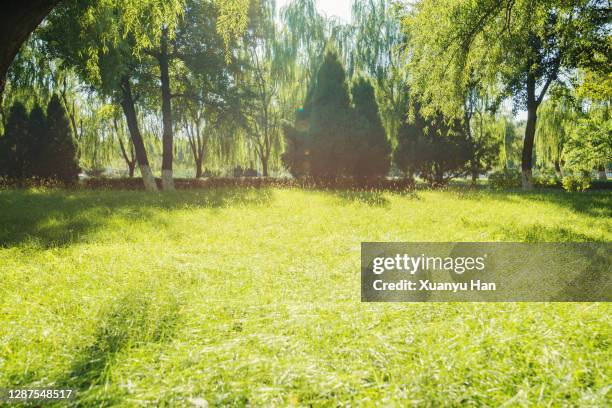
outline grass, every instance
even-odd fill
[[[561,406],[606,406],[611,402],[611,310],[609,304],[360,304],[359,276],[360,242],[365,241],[612,241],[612,193],[496,193],[484,191],[425,191],[412,194],[365,192],[332,192],[268,189],[257,190],[219,189],[157,195],[134,192],[75,191],[0,191],[0,387],[38,386],[79,388],[77,403],[82,406],[336,406],[340,405],[423,406]]]

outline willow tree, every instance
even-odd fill
[[[538,114],[539,119],[536,130],[536,159],[540,165],[547,166],[553,166],[557,175],[563,177],[562,164],[562,159],[564,146],[567,141],[568,136],[572,131],[573,123],[577,118],[570,108],[559,101],[547,100],[540,107]]]
[[[401,10],[396,3],[383,0],[357,0],[353,2],[352,13],[352,22],[353,30],[350,34],[353,42],[347,61],[349,74],[357,73],[366,75],[374,81],[382,118],[389,136],[395,139],[408,105],[407,75],[403,67],[403,57],[405,45],[405,34],[402,30],[401,23]]]
[[[569,136],[563,154],[567,167],[575,171],[590,173],[594,169],[598,170],[600,180],[607,180],[606,170],[612,161],[612,118],[605,107],[597,106],[589,111],[588,114],[578,120],[575,127]]]
[[[543,101],[550,86],[558,80],[561,74],[579,66],[599,66],[609,64],[609,50],[605,26],[608,22],[608,2],[601,0],[583,0],[571,2],[560,0],[533,1],[529,0],[480,0],[469,2],[458,0],[422,0],[416,4],[405,21],[407,33],[410,37],[410,71],[412,88],[418,93],[422,103],[433,112],[440,110],[447,116],[461,117],[462,104],[467,88],[474,78],[484,84],[503,87],[503,96],[512,98],[516,108],[527,110],[527,116],[522,157],[523,189],[532,189],[532,160],[538,108]]]
[[[141,49],[146,54],[154,57],[158,65],[161,94],[161,105],[163,129],[162,141],[163,145],[162,162],[162,189],[171,191],[175,189],[173,180],[174,126],[172,103],[173,94],[171,83],[173,63],[178,59],[192,59],[194,50],[196,54],[200,51],[199,57],[207,58],[210,50],[201,51],[202,30],[214,31],[214,27],[205,23],[215,22],[205,15],[203,19],[197,19],[198,14],[219,15],[216,22],[216,28],[226,43],[226,58],[230,58],[229,43],[233,36],[244,32],[248,23],[247,12],[250,4],[249,0],[223,0],[194,2],[196,1],[178,0],[165,1],[140,0],[148,4],[140,10],[140,14],[132,15],[132,31],[136,40],[137,50]],[[195,14],[195,20],[203,24],[183,24],[181,31],[181,21],[185,21],[185,15],[193,21]],[[184,35],[188,41],[177,41],[178,34]],[[205,45],[214,47],[222,45],[217,43]]]
[[[145,186],[149,191],[157,189],[149,164],[141,132],[139,128],[136,107],[137,92],[144,88],[144,92],[150,92],[150,85],[154,83],[154,76],[158,74],[162,86],[162,108],[164,128],[164,160],[162,168],[166,187],[172,190],[172,128],[169,79],[169,43],[173,40],[176,28],[186,6],[184,0],[157,1],[153,0],[137,0],[128,2],[120,0],[106,0],[86,1],[69,2],[58,10],[51,17],[46,37],[49,47],[64,63],[77,69],[82,79],[104,94],[114,96],[123,108]],[[217,0],[220,15],[216,28],[227,41],[246,27],[246,13],[244,9],[249,0]],[[158,73],[145,56],[150,54],[152,49],[158,52],[157,65]]]
[[[136,103],[140,93],[153,85],[152,66],[139,58],[136,50],[142,46],[130,31],[130,20],[123,17],[126,11],[113,4],[101,0],[96,2],[79,2],[63,4],[53,12],[41,34],[50,56],[55,57],[67,68],[73,68],[83,82],[93,87],[99,94],[111,97],[123,110],[134,147],[145,189],[149,191],[157,191],[157,186],[150,165],[138,119]]]
[[[177,115],[177,121],[186,137],[186,144],[195,163],[195,176],[199,179],[203,174],[203,164],[208,154],[208,148],[214,146],[213,139],[221,133],[215,130],[223,120],[235,124],[239,102],[237,81],[236,76],[242,68],[242,62],[237,58],[227,59],[227,50],[236,54],[237,41],[232,41],[228,49],[222,34],[216,30],[221,17],[218,4],[213,1],[187,0],[185,12],[180,20],[172,46],[177,62],[173,68],[173,98],[178,99],[179,103],[174,104],[173,112]]]
[[[315,0],[294,0],[279,12],[283,28],[280,34],[282,48],[286,57],[286,66],[290,75],[290,84],[299,88],[299,97],[304,98],[307,91],[315,85],[317,73],[325,55],[326,46],[328,45],[330,36],[329,29],[329,21],[318,12]]]
[[[9,68],[23,44],[34,30],[60,0],[29,0],[27,1],[11,1],[3,2],[2,7],[2,13],[0,13],[0,37],[2,40],[0,43],[0,100],[4,91],[6,76]]]
[[[283,112],[282,102],[278,99],[282,88],[290,77],[290,68],[294,55],[288,52],[280,40],[280,35],[276,20],[275,1],[263,1],[253,6],[251,14],[251,23],[244,37],[244,45],[245,73],[241,78],[246,97],[243,104],[243,111],[246,128],[244,133],[249,143],[254,147],[255,153],[261,165],[262,175],[266,178],[269,174],[269,166],[273,151],[279,150],[280,142],[281,123]]]

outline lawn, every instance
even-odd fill
[[[369,405],[402,406],[563,405],[606,406],[611,402],[611,308],[608,303],[491,304],[364,304],[360,302],[359,270],[361,241],[612,241],[612,193],[571,194],[562,192],[496,193],[485,191],[421,191],[409,194],[365,192],[332,192],[283,189],[227,189],[159,195],[134,192],[76,191],[0,191],[0,386],[75,387],[81,406],[247,406],[306,406]]]

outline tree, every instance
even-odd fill
[[[296,172],[298,168],[305,168],[308,174],[316,178],[325,179],[333,178],[350,174],[356,159],[356,151],[351,148],[351,121],[353,117],[345,71],[336,53],[328,51],[318,72],[316,85],[311,90],[307,96],[304,112],[298,112],[296,131],[290,131],[285,135],[289,140],[284,158],[286,165],[292,172]],[[306,163],[292,163],[288,161],[293,157],[303,157]],[[290,149],[298,146],[302,148],[304,152],[295,152]],[[308,128],[303,131],[299,129],[303,124]]]
[[[451,179],[466,174],[467,164],[473,156],[473,147],[465,132],[465,127],[459,119],[447,119],[440,112],[433,117],[425,117],[422,113],[419,103],[414,101],[406,121],[400,128],[398,136],[398,144],[394,152],[394,161],[400,170],[404,171],[410,179],[417,173],[431,185],[442,185],[448,183]]]
[[[36,104],[30,112],[28,119],[27,139],[20,143],[25,146],[25,159],[27,171],[23,175],[24,178],[35,177],[45,178],[43,172],[44,152],[45,146],[48,142],[48,137],[49,123],[46,115],[41,106]]]
[[[405,34],[402,30],[400,14],[401,10],[396,2],[385,0],[358,0],[353,2],[352,13],[353,17],[352,28],[347,33],[350,46],[346,58],[349,65],[348,72],[353,73],[367,75],[375,85],[375,90],[382,120],[389,137],[395,138],[402,123],[408,101],[407,74],[402,68],[405,44]]]
[[[0,139],[0,174],[12,179],[20,181],[32,178],[61,181],[67,184],[72,184],[77,181],[79,170],[76,144],[72,136],[69,123],[58,96],[53,96],[47,107],[47,116],[39,105],[34,106],[29,115],[22,103],[15,103],[11,108],[4,137]]]
[[[586,172],[590,172],[594,169],[598,170],[600,179],[605,180],[607,167],[612,160],[612,121],[606,109],[593,109],[587,116],[580,119],[570,135],[563,152],[563,156],[568,167],[576,171]]]
[[[542,166],[552,165],[559,177],[563,177],[562,168],[562,161],[563,151],[573,124],[577,119],[574,113],[568,106],[564,106],[558,101],[546,100],[540,107],[538,114],[539,119],[536,130],[536,159]]]
[[[121,0],[78,0],[64,5],[54,12],[50,20],[45,38],[53,55],[60,58],[67,66],[75,67],[83,81],[95,87],[97,91],[114,98],[123,108],[146,190],[156,191],[157,187],[150,168],[138,122],[136,104],[142,93],[150,95],[154,69],[144,57],[147,52],[156,56],[161,94],[165,146],[162,167],[164,183],[168,189],[172,189],[172,180],[173,128],[170,80],[172,61],[176,57],[171,50],[179,22],[188,2],[181,0],[160,1],[154,0],[125,1]],[[249,0],[216,0],[215,4],[219,15],[215,29],[221,35],[226,46],[226,57],[230,57],[229,41],[244,30],[248,21],[247,14]]]
[[[336,53],[328,51],[318,73],[316,83],[307,96],[304,108],[298,111],[294,127],[285,126],[286,151],[283,157],[284,163],[295,176],[309,175],[319,179],[326,179],[350,176],[360,179],[385,176],[388,172],[391,148],[381,121],[380,115],[373,88],[370,82],[362,78],[357,79],[352,87],[353,106],[348,90],[345,71]]]
[[[0,36],[3,40],[0,44],[0,100],[2,97],[4,90],[7,72],[10,66],[22,45],[44,18],[60,0],[28,0],[30,1],[20,2],[11,1],[3,2],[0,16]]]
[[[173,41],[174,53],[181,63],[174,67],[174,96],[181,101],[173,106],[178,121],[187,136],[187,144],[194,159],[196,179],[203,175],[203,164],[207,156],[213,137],[220,135],[219,128],[226,124],[232,124],[228,128],[242,121],[239,114],[241,100],[236,82],[244,83],[244,77],[239,82],[236,77],[237,73],[242,70],[243,64],[237,57],[229,62],[226,58],[223,39],[216,29],[219,19],[219,9],[215,3],[208,1],[196,1],[190,0],[177,28],[176,36]],[[232,49],[238,48],[232,44]]]
[[[171,100],[171,92],[169,68],[171,58],[169,54],[168,46],[169,36],[167,27],[163,27],[161,36],[159,51],[154,53],[154,55],[158,61],[159,65],[160,74],[163,126],[163,148],[162,171],[162,186],[164,190],[169,191],[175,190],[173,179],[173,124]]]
[[[355,151],[351,149],[350,133],[352,114],[346,74],[337,54],[329,51],[325,57],[317,76],[317,81],[306,109],[310,111],[309,120],[309,136],[311,144],[310,159],[311,166],[310,170],[312,175],[319,178],[332,178],[348,174],[355,161]]]
[[[128,170],[128,174],[129,178],[133,178],[135,169],[137,163],[137,159],[135,155],[134,145],[132,141],[130,140],[126,143],[123,136],[124,132],[124,128],[119,123],[119,121],[114,112],[112,112],[112,117],[113,127],[116,136],[118,140],[121,154],[126,164]]]
[[[374,88],[370,82],[362,77],[359,77],[353,84],[351,91],[354,106],[355,124],[361,125],[361,129],[358,130],[358,141],[354,142],[355,148],[359,150],[359,154],[355,164],[354,175],[360,178],[375,177],[381,177],[387,175],[390,165],[391,146],[382,123],[378,106],[376,101]]]
[[[415,104],[411,111],[412,115],[406,114],[402,123],[398,130],[397,141],[397,145],[393,152],[393,161],[400,171],[402,171],[409,179],[413,180],[415,175],[423,164],[423,157],[420,152],[425,125],[424,121],[419,112],[418,106]]]
[[[68,118],[58,96],[54,95],[49,102],[47,108],[47,125],[44,145],[42,146],[40,159],[41,163],[40,168],[40,177],[47,179],[51,179],[61,181],[66,184],[73,184],[78,180],[78,176],[80,169],[78,164],[77,147],[75,142],[71,134],[71,130]]]
[[[53,12],[41,34],[49,55],[59,59],[64,66],[75,69],[81,80],[95,88],[100,94],[111,97],[123,110],[134,147],[145,189],[149,191],[157,191],[157,187],[149,162],[138,120],[133,82],[137,84],[137,89],[151,87],[150,66],[135,56],[136,40],[123,23],[119,10],[109,3],[100,4],[81,1],[63,4]],[[110,33],[115,33],[117,38],[106,39]],[[92,23],[92,12],[96,18]]]
[[[516,107],[526,109],[527,115],[522,160],[523,189],[532,189],[532,160],[538,108],[550,87],[562,74],[580,66],[603,67],[610,65],[609,47],[605,27],[608,22],[607,1],[585,0],[570,2],[559,0],[535,1],[527,0],[481,0],[473,2],[450,0],[442,4],[437,0],[423,0],[417,4],[406,22],[411,47],[410,54],[411,85],[431,114],[440,109],[446,116],[461,117],[461,107],[467,88],[474,79],[487,86],[503,85],[502,96],[512,96]]]
[[[28,176],[31,172],[28,165],[29,157],[29,151],[31,147],[30,140],[30,128],[28,119],[28,113],[23,103],[17,102],[10,109],[8,116],[4,134],[0,141],[0,169],[2,175],[11,179],[16,179],[20,180]]]

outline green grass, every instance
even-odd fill
[[[203,406],[205,400],[212,406],[335,406],[339,405],[424,406],[524,406],[607,406],[611,400],[610,304],[361,304],[359,284],[360,242],[365,241],[612,241],[612,193],[573,194],[554,192],[528,194],[475,191],[420,192],[412,194],[307,191],[270,189],[256,190],[218,189],[156,196],[138,192],[0,191],[0,387],[23,386],[76,387],[81,406]]]

